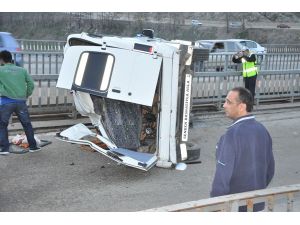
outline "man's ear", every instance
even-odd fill
[[[246,112],[247,111],[247,107],[245,103],[240,103],[239,106],[241,112]]]

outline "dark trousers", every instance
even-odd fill
[[[252,93],[253,99],[255,95],[255,91],[256,83],[257,75],[256,75],[252,77],[245,77],[244,80],[245,84],[245,88],[249,90]]]
[[[9,149],[8,131],[7,126],[8,128],[9,119],[13,112],[17,115],[22,125],[26,135],[29,145],[30,148],[36,148],[36,142],[34,138],[34,133],[29,115],[28,109],[26,103],[24,102],[19,102],[17,103],[11,103],[3,105],[0,105],[0,144],[3,152],[4,151],[8,151]]]

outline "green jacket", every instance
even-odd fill
[[[14,99],[19,99],[26,100],[32,93],[34,89],[34,83],[32,79],[24,68],[16,66],[13,64],[5,64],[2,66],[0,66],[0,96],[5,96]]]

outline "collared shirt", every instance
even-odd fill
[[[250,114],[249,115],[243,116],[233,121],[233,122],[228,128],[232,127],[233,126],[239,122],[246,120],[252,119],[256,119],[254,118],[256,117]]]

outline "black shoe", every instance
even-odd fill
[[[7,155],[11,153],[7,150],[1,150],[0,153],[0,155]]]
[[[37,147],[33,148],[31,148],[30,147],[29,152],[33,153],[31,152],[37,152],[43,149],[39,148],[41,147]]]

